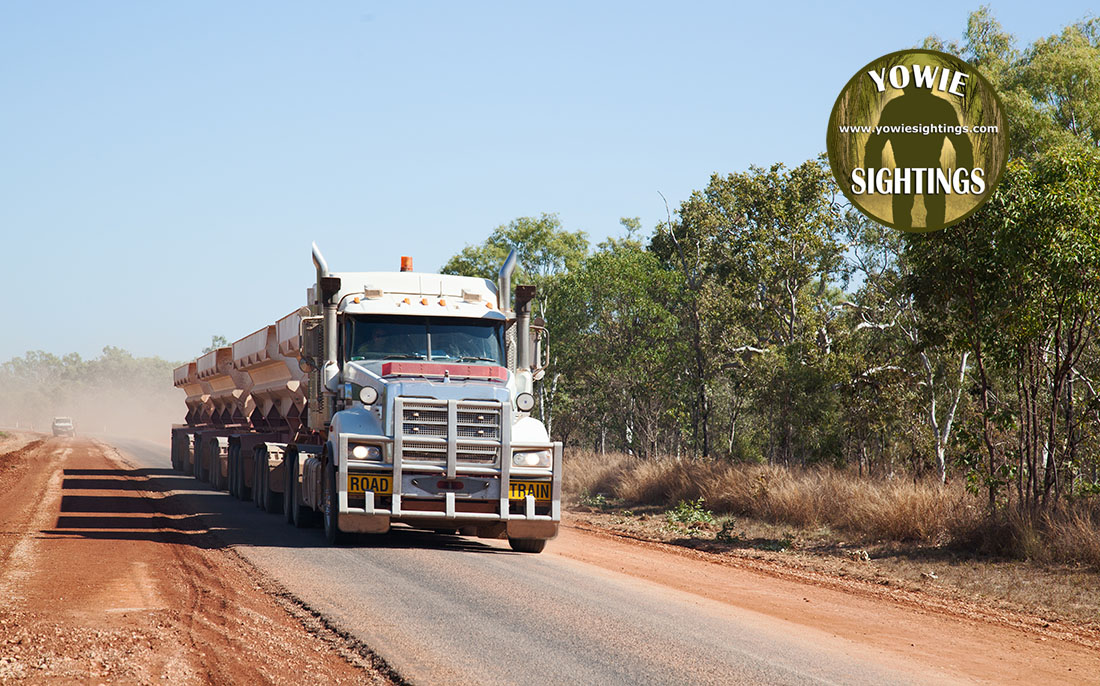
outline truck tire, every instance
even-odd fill
[[[196,441],[196,461],[198,464],[198,477],[200,481],[206,482],[210,482],[210,470],[208,462],[209,458],[207,452],[207,448],[203,446],[204,441]]]
[[[282,494],[272,490],[271,485],[271,474],[265,463],[263,483],[263,489],[261,494],[264,504],[263,511],[274,514],[280,514],[282,509]]]
[[[268,502],[266,496],[268,490],[267,485],[267,481],[270,473],[266,458],[262,463],[258,465],[258,484],[256,497],[261,511],[267,512],[267,506]],[[266,451],[264,451],[262,456],[266,457]]]
[[[211,485],[217,490],[226,490],[226,477],[223,477],[221,467],[220,444],[217,438],[211,438],[209,445],[209,456],[210,464],[209,473]]]
[[[264,505],[261,496],[263,487],[262,476],[261,462],[266,463],[266,449],[262,446],[256,446],[253,452],[253,469],[252,492],[252,499],[257,508],[263,510]]]
[[[517,552],[528,553],[532,553],[536,554],[542,552],[546,544],[546,539],[516,538],[509,537],[509,544],[512,549]]]
[[[336,491],[337,472],[333,463],[329,462],[325,468],[324,491],[322,501],[324,532],[327,542],[331,545],[340,545],[348,541],[348,535],[344,532],[340,531],[338,527],[338,501]]]
[[[193,477],[197,480],[201,480],[201,442],[197,436],[192,440],[190,449],[191,465],[191,472]]]
[[[298,499],[297,477],[299,456],[296,449],[289,447],[285,450],[283,464],[284,470],[283,513],[285,520],[288,524],[294,524],[294,514],[293,507]]]
[[[289,509],[290,513],[289,521],[297,528],[311,528],[315,526],[318,518],[317,513],[314,509],[304,504],[301,489],[301,485],[298,478],[293,478],[290,482],[294,485],[288,489],[287,493],[292,493],[292,497],[284,494],[284,498],[290,497]],[[295,450],[292,457],[287,458],[291,460],[289,474],[298,475],[301,455]]]
[[[237,498],[243,501],[249,500],[251,496],[251,491],[247,484],[245,477],[245,460],[240,446],[238,446],[237,458],[235,467],[237,484]]]
[[[235,458],[236,444],[231,442],[228,449],[227,462],[227,490],[230,495],[236,497]]]

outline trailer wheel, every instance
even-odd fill
[[[243,501],[251,499],[251,491],[247,484],[245,477],[245,461],[241,446],[237,446],[237,456],[235,468],[236,472],[237,490],[236,497]]]
[[[234,488],[233,455],[233,447],[231,443],[228,448],[226,463],[226,468],[225,489],[230,495],[234,495]]]
[[[536,554],[542,552],[546,544],[546,539],[516,538],[508,538],[511,547],[515,552],[532,553]]]
[[[265,463],[263,486],[263,490],[261,496],[264,502],[264,511],[274,514],[279,514],[282,508],[282,494],[273,491],[271,487],[270,470]]]
[[[209,463],[210,457],[208,453],[209,447],[209,441],[199,442],[197,449],[198,457],[201,458],[199,466],[199,477],[201,481],[213,484],[212,479],[212,470]]]
[[[283,512],[285,520],[288,524],[294,524],[294,515],[293,506],[298,501],[297,484],[298,463],[299,457],[296,449],[289,447],[285,450],[283,463],[284,471]]]
[[[263,491],[263,472],[266,471],[261,469],[261,463],[266,464],[266,448],[262,445],[258,445],[254,449],[252,492],[252,499],[257,508],[263,510],[264,504],[261,495]]]
[[[215,489],[220,491],[227,489],[227,477],[223,477],[221,471],[220,442],[216,436],[209,441],[210,466],[209,470],[210,482]]]
[[[202,453],[201,446],[201,440],[197,433],[191,442],[190,453],[192,463],[191,468],[192,476],[198,480],[202,481],[201,470],[201,457]]]
[[[325,538],[330,545],[339,545],[346,542],[348,538],[347,534],[338,529],[338,502],[336,488],[337,471],[334,464],[330,461],[325,468],[325,474],[323,500],[323,518]]]

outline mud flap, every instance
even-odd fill
[[[338,527],[341,531],[348,532],[379,534],[383,534],[388,532],[390,528],[390,519],[389,515],[372,515],[358,514],[354,513],[350,514],[339,514],[338,523]]]
[[[507,537],[512,538],[552,539],[558,536],[559,522],[549,521],[511,520],[507,522]]]

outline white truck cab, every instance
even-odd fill
[[[326,434],[323,449],[300,460],[295,498],[322,515],[327,536],[334,542],[345,532],[385,533],[393,523],[507,538],[517,550],[537,552],[557,533],[560,516],[562,444],[551,441],[542,422],[532,417],[534,380],[544,371],[536,364],[543,331],[530,328],[531,287],[520,287],[515,312],[506,296],[516,258],[510,254],[497,285],[486,279],[405,271],[397,273],[331,273],[315,245],[318,281],[309,291],[312,315],[303,316],[303,351],[310,352],[310,332],[314,333],[313,356],[302,356],[310,373],[310,427]]]

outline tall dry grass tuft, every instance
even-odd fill
[[[674,506],[680,502],[703,498],[707,508],[717,513],[753,517],[776,523],[810,527],[825,525],[876,539],[950,544],[981,553],[1050,562],[1074,562],[1100,567],[1100,501],[1077,504],[1043,516],[1029,517],[1010,510],[989,518],[980,499],[967,493],[959,484],[948,485],[899,479],[862,478],[834,469],[790,469],[766,465],[748,465],[700,459],[686,460],[671,459],[641,460],[627,455],[572,451],[567,456],[565,489],[572,496],[601,493],[634,505]]]
[[[983,519],[956,533],[956,541],[959,545],[985,554],[1050,563],[1065,563],[1090,566],[1100,570],[1100,502],[1094,499],[1064,505],[1054,511],[1034,514],[1029,512],[1011,509]]]

